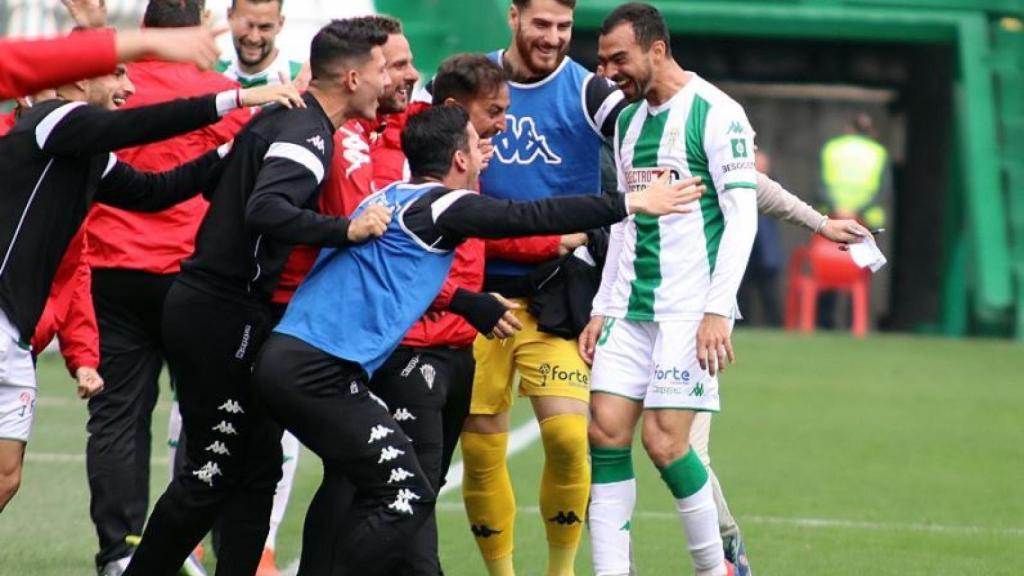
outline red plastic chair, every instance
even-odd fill
[[[839,250],[836,244],[816,235],[808,245],[797,248],[790,258],[786,299],[785,326],[787,330],[800,330],[804,332],[813,332],[815,328],[818,296],[823,290],[850,293],[852,301],[852,334],[858,338],[867,335],[869,311],[870,272],[855,265],[848,252]]]

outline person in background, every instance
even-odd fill
[[[821,152],[821,164],[823,191],[828,211],[835,218],[860,220],[869,230],[885,227],[887,219],[883,200],[891,195],[892,184],[888,153],[885,147],[877,141],[877,132],[870,115],[862,112],[855,115],[848,124],[844,133],[827,141]],[[836,324],[836,308],[837,296],[833,291],[820,295],[817,324],[823,328],[834,328]]]

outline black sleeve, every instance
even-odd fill
[[[586,82],[584,88],[584,98],[585,112],[592,124],[604,138],[611,140],[614,136],[615,125],[622,110],[629,104],[622,93],[611,81],[593,74]]]
[[[267,151],[254,188],[246,206],[246,222],[252,230],[285,243],[338,247],[347,245],[348,218],[323,215],[312,209],[322,182],[326,178],[333,147],[332,135],[304,120],[301,114],[289,114],[296,117],[295,121],[278,135]]]
[[[203,190],[210,190],[213,186],[209,179],[214,172],[220,158],[219,150],[213,150],[196,159],[169,171],[155,173],[138,171],[126,163],[120,161],[112,154],[98,188],[96,201],[124,209],[143,212],[158,212],[195,196]]]
[[[53,155],[92,155],[163,140],[215,123],[219,120],[216,95],[212,95],[176,100],[159,104],[126,110],[111,111],[81,102],[68,102],[54,108],[40,120],[35,129],[36,142],[40,149]]]
[[[404,217],[405,226],[430,245],[453,247],[467,237],[499,238],[579,232],[612,224],[628,216],[624,196],[620,194],[566,196],[529,202],[516,202],[495,199],[465,190],[449,190],[440,188],[419,199]]]

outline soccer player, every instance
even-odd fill
[[[388,83],[381,47],[387,36],[363,19],[335,20],[319,31],[311,43],[312,82],[302,98],[306,108],[268,107],[255,116],[236,137],[231,151],[222,164],[217,186],[196,238],[196,248],[168,292],[163,317],[163,331],[168,362],[175,376],[186,441],[184,468],[157,502],[126,575],[162,576],[175,573],[194,546],[219,518],[221,530],[217,574],[251,576],[256,570],[265,540],[275,487],[281,475],[281,430],[252,397],[249,385],[252,363],[271,327],[270,297],[292,244],[343,246],[380,234],[389,215],[383,207],[368,211],[355,220],[321,215],[314,209],[333,149],[333,133],[348,117],[374,118],[379,96]]]
[[[447,276],[455,248],[465,237],[572,231],[614,222],[633,212],[656,213],[683,212],[700,193],[692,181],[670,186],[660,183],[636,195],[568,198],[519,204],[482,197],[475,192],[482,160],[478,136],[461,107],[438,106],[410,118],[402,134],[402,147],[408,158],[413,181],[393,185],[365,199],[355,217],[376,206],[387,206],[395,213],[381,239],[345,249],[324,249],[259,358],[255,372],[256,386],[275,417],[324,460],[324,481],[311,506],[328,506],[335,511],[334,540],[334,574],[391,574],[405,540],[423,524],[433,506],[435,493],[414,455],[409,438],[402,432],[384,404],[366,388],[366,381],[382,365],[414,321],[428,309]],[[329,497],[346,478],[358,486],[355,498],[347,511]]]
[[[158,211],[196,195],[207,181],[219,157],[216,150],[170,173],[144,174],[134,170],[111,154],[112,150],[159,140],[211,124],[236,107],[299,98],[293,88],[273,87],[269,89],[225,92],[128,111],[113,112],[133,89],[122,64],[112,74],[59,87],[57,99],[38,104],[24,113],[7,136],[0,140],[0,176],[9,192],[0,209],[0,248],[4,255],[0,263],[0,405],[0,511],[20,485],[21,465],[32,422],[35,394],[35,378],[29,342],[45,304],[59,261],[84,218],[89,205],[96,201],[136,210]]]
[[[730,334],[736,314],[736,297],[756,231],[757,209],[753,133],[741,106],[693,72],[684,71],[672,58],[668,30],[659,12],[647,4],[629,3],[616,8],[604,21],[599,36],[599,58],[607,76],[615,81],[632,104],[619,115],[614,143],[620,189],[636,189],[663,172],[678,178],[700,176],[710,187],[695,214],[657,218],[637,217],[613,226],[600,289],[594,302],[592,319],[580,341],[598,337],[593,362],[590,436],[594,478],[589,515],[595,572],[603,576],[631,574],[630,521],[636,497],[630,450],[637,421],[643,414],[642,436],[645,449],[675,498],[697,576],[720,576],[732,571],[725,559],[713,493],[706,468],[690,444],[690,429],[697,412],[719,411],[718,374],[733,357]]]
[[[516,315],[526,327],[510,341],[498,342],[478,339],[475,348],[477,366],[471,410],[462,438],[465,469],[463,495],[471,527],[490,574],[504,576],[514,573],[512,560],[515,501],[505,459],[514,373],[520,373],[519,394],[529,396],[540,425],[546,453],[540,500],[549,545],[548,575],[571,575],[589,491],[590,471],[587,455],[587,404],[590,394],[588,365],[576,353],[576,342],[540,331],[524,300]],[[626,102],[616,86],[590,74],[566,55],[572,31],[574,0],[513,0],[509,15],[514,39],[509,49],[492,55],[509,72],[511,105],[508,112],[509,130],[494,139],[495,156],[480,185],[483,194],[519,200],[545,195],[600,191],[600,152],[602,140],[609,141]],[[485,289],[511,296],[523,296],[520,279],[532,269],[531,263],[548,259],[578,246],[582,238],[568,236],[531,244],[489,242]],[[771,215],[808,228],[836,241],[851,241],[859,237],[850,229],[864,230],[852,222],[828,220],[766,177],[758,176],[758,207]],[[739,535],[734,522],[722,530]]]
[[[235,52],[226,59],[219,59],[215,66],[216,70],[245,87],[250,87],[278,83],[285,79],[295,80],[303,68],[303,62],[289,60],[276,45],[276,39],[284,27],[285,19],[282,10],[284,0],[232,0],[227,15]]]
[[[505,576],[513,573],[512,559],[515,503],[505,457],[515,372],[520,374],[519,393],[530,397],[541,431],[546,458],[541,481],[540,506],[548,543],[548,575],[556,576],[572,575],[574,557],[582,531],[590,483],[587,443],[588,368],[577,353],[575,341],[541,332],[518,285],[534,266],[522,263],[524,254],[501,249],[502,244],[488,243],[485,289],[515,298],[521,309],[514,312],[525,328],[509,340],[477,339],[474,352],[477,362],[470,414],[462,435],[464,470],[463,496],[471,527],[490,574]],[[481,180],[481,192],[490,197],[519,201],[581,193],[599,194],[602,137],[612,135],[616,111],[625,105],[621,93],[603,79],[596,77],[567,56],[575,0],[513,0],[508,16],[514,39],[508,49],[491,55],[508,73],[511,104],[507,113],[508,129],[494,139],[495,154]],[[526,255],[538,262],[557,256],[561,238],[553,237],[546,249]],[[580,236],[565,238],[567,251],[583,242]]]

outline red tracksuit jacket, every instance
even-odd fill
[[[55,88],[73,81],[96,77],[113,72],[117,62],[114,30],[103,29],[75,32],[66,37],[36,40],[0,40],[0,52],[3,56],[0,65],[0,100],[32,94],[48,88]]]

